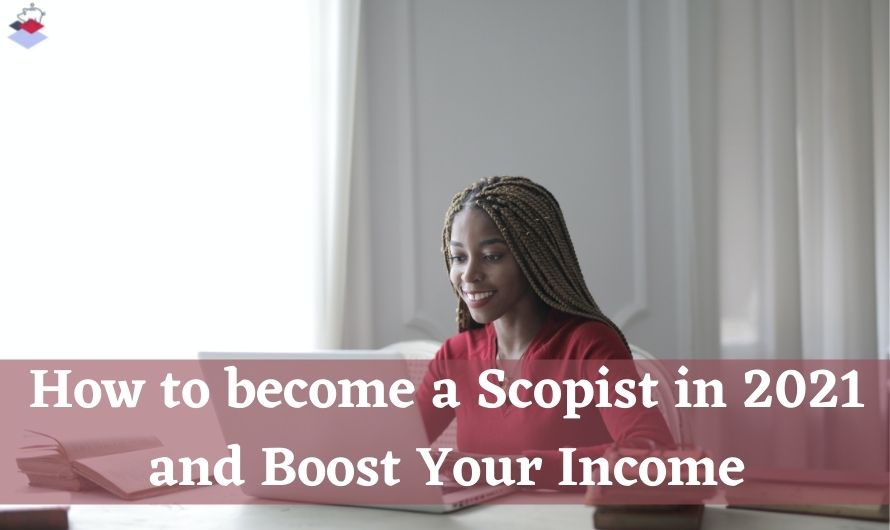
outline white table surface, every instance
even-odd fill
[[[364,530],[379,529],[495,529],[499,528],[522,529],[591,529],[593,508],[582,505],[578,496],[579,504],[539,505],[521,504],[482,505],[447,514],[427,514],[368,508],[314,505],[275,504],[251,505],[80,505],[71,507],[69,517],[71,528],[75,530],[108,529],[208,529],[219,530],[253,528],[305,528],[309,529],[360,528]],[[888,529],[887,523],[837,518],[730,509],[712,505],[705,510],[703,529],[779,529],[784,530],[859,529]]]

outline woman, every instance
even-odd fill
[[[657,408],[586,408],[579,419],[564,419],[565,410],[558,407],[547,409],[533,406],[519,409],[508,404],[489,409],[478,404],[478,388],[472,384],[481,371],[495,366],[504,370],[503,387],[507,389],[516,378],[538,380],[544,372],[555,381],[582,372],[587,378],[606,361],[629,360],[631,356],[624,335],[601,311],[587,289],[560,207],[551,192],[524,177],[493,177],[480,180],[454,197],[445,219],[442,248],[452,286],[458,298],[458,334],[447,340],[432,361],[417,396],[429,437],[433,441],[456,416],[458,427],[458,451],[487,454],[516,454],[542,458],[543,470],[532,478],[538,487],[555,487],[562,477],[562,456],[558,448],[578,448],[576,456],[600,457],[612,443],[672,446],[670,434]],[[460,407],[433,407],[434,381],[448,378],[458,382]],[[609,380],[638,376],[629,363],[614,363],[625,366],[609,373]]]

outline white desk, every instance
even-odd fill
[[[363,530],[382,529],[500,529],[591,529],[593,509],[580,504],[580,496],[578,505],[489,505],[473,507],[449,514],[436,515],[366,508],[307,505],[192,505],[72,506],[69,515],[72,530],[115,529],[206,529],[210,530],[300,528],[325,529],[359,528]],[[708,507],[704,516],[703,529],[821,530],[838,529],[887,530],[887,523],[845,519]]]

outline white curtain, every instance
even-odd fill
[[[887,354],[888,305],[887,42],[887,0],[721,0],[716,7],[716,104],[719,276],[722,356],[771,358],[873,358]]]
[[[690,87],[713,96],[712,126],[701,129],[714,138],[693,137],[694,144],[714,146],[713,177],[717,207],[709,220],[719,225],[716,242],[721,358],[889,359],[888,344],[890,286],[888,206],[888,9],[886,0],[718,0],[710,11],[713,31],[693,43],[709,42],[714,46],[713,63],[697,71],[712,73],[692,80],[708,86]],[[856,429],[856,425],[825,424],[819,411],[812,411],[797,427],[825,444]],[[820,444],[799,448],[776,442],[776,456],[788,465],[821,465]],[[862,452],[847,456],[849,466],[876,466],[875,455],[885,456],[886,440],[862,440]],[[765,426],[725,425],[721,433],[731,440],[736,432]],[[878,378],[878,387],[883,389],[887,374],[868,374]],[[886,391],[882,390],[883,415],[887,413]],[[692,56],[708,56],[694,50]]]
[[[338,348],[343,345],[347,297],[347,272],[353,163],[353,147],[359,56],[361,0],[315,0],[318,7],[321,32],[318,36],[321,52],[318,66],[318,128],[321,140],[320,180],[321,236],[316,254],[319,265],[316,281],[319,288],[315,290],[319,319],[316,345],[323,348]]]

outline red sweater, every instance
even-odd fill
[[[591,406],[579,409],[580,419],[564,419],[565,405],[547,409],[533,405],[527,408],[518,408],[508,404],[490,410],[479,405],[478,398],[483,393],[490,402],[494,396],[484,392],[476,381],[483,370],[496,367],[496,333],[491,323],[485,327],[461,333],[447,340],[436,354],[417,392],[416,402],[421,411],[429,438],[434,441],[456,416],[458,451],[487,454],[521,454],[544,459],[542,471],[531,477],[539,488],[555,488],[562,477],[562,455],[558,448],[578,448],[573,456],[576,462],[581,457],[598,458],[613,443],[639,437],[647,438],[661,445],[670,446],[674,444],[663,418],[656,408],[648,409],[640,405],[630,408],[595,408]],[[602,378],[596,371],[603,363],[598,361],[631,359],[630,353],[618,333],[606,324],[551,309],[542,327],[529,345],[521,363],[521,372],[515,375],[535,382],[545,376],[557,381],[586,377],[592,381]],[[456,381],[460,406],[440,408],[433,406],[433,381],[446,378]],[[606,378],[611,382],[625,377],[640,380],[630,363],[619,363],[620,367],[610,364],[612,370]],[[580,464],[575,464],[575,480],[581,480]],[[531,401],[530,391],[519,396]],[[636,390],[638,403],[641,393]]]

